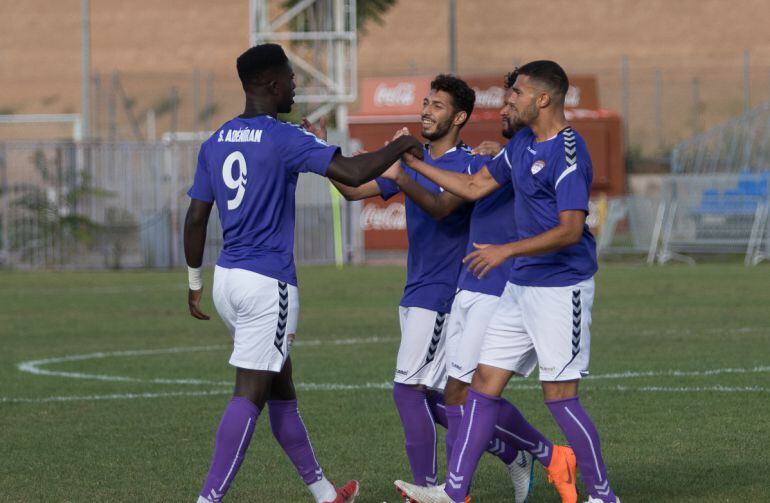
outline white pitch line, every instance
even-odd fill
[[[114,351],[72,355],[22,362],[18,364],[18,370],[38,375],[119,382],[157,384],[232,386],[232,381],[213,381],[197,379],[171,379],[161,378],[145,379],[133,377],[48,370],[41,367],[53,364],[116,357],[128,357],[226,350],[231,347],[227,345],[213,345],[211,346],[177,347],[156,349]],[[611,386],[592,386],[593,381],[604,379],[628,379],[632,378],[670,376],[674,377],[709,376],[724,374],[742,374],[770,372],[770,366],[757,366],[749,368],[729,368],[689,371],[682,370],[638,371],[593,375],[587,381],[592,390],[683,393],[688,392],[750,393],[770,392],[770,389],[756,386],[734,387],[719,385],[712,386],[686,387],[644,386],[633,387],[621,385]],[[32,403],[173,397],[202,396],[230,393],[228,389],[220,390],[160,392],[156,393],[126,393],[80,396],[57,396],[37,398],[11,397],[0,397],[0,403]],[[333,391],[384,390],[393,388],[391,382],[370,383],[353,384],[333,383],[295,383],[296,389],[310,391]],[[356,338],[325,340],[299,340],[294,345],[313,347],[328,345],[347,345],[397,342],[399,338],[373,336],[366,338]],[[540,390],[540,384],[522,384],[508,385],[509,390]]]
[[[149,379],[121,376],[65,371],[48,370],[41,367],[53,364],[100,359],[115,357],[130,357],[226,350],[232,347],[227,345],[213,345],[211,346],[177,347],[156,349],[115,351],[109,352],[97,352],[85,354],[57,357],[21,362],[16,366],[20,371],[30,373],[35,375],[116,382],[148,383],[153,384],[208,385],[232,385],[230,381],[225,382],[196,379],[171,379],[159,378]],[[370,344],[396,342],[400,339],[389,337],[372,336],[365,338],[355,338],[324,340],[298,340],[292,345],[300,347],[339,346],[361,344]]]

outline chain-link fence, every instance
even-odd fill
[[[0,142],[0,265],[19,268],[107,268],[174,267],[184,264],[181,235],[182,227],[189,200],[185,193],[192,182],[200,143],[195,141],[171,141],[167,142],[115,142],[93,143],[56,142]],[[333,201],[327,180],[313,175],[302,175],[297,187],[297,215],[295,241],[295,255],[299,263],[333,263],[360,257],[358,230],[350,205]],[[204,264],[213,264],[221,246],[221,230],[215,208],[210,220]]]

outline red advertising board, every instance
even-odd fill
[[[360,109],[349,117],[350,137],[356,147],[371,150],[378,149],[398,128],[406,126],[415,137],[420,134],[419,113],[423,98],[428,94],[432,77],[426,76],[368,78],[361,81]],[[614,112],[600,109],[595,77],[590,76],[570,76],[570,87],[566,99],[566,115],[571,124],[584,138],[592,158],[594,173],[593,194],[619,195],[625,192],[625,174],[622,150],[623,141],[620,117]],[[406,227],[403,194],[385,201],[378,197],[364,200],[361,218],[366,250],[398,250],[407,248]],[[504,102],[505,90],[502,76],[464,77],[476,92],[476,104],[470,120],[461,133],[463,142],[475,146],[485,140],[506,141],[501,135],[500,110]]]

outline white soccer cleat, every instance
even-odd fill
[[[533,488],[534,474],[534,469],[533,456],[528,452],[521,450],[513,462],[506,466],[514,489],[515,503],[525,503]]]
[[[596,498],[590,497],[589,495],[589,499],[584,503],[604,503],[603,500]],[[616,502],[614,503],[621,503],[620,499],[616,495]]]
[[[419,486],[399,480],[394,483],[399,494],[406,498],[405,501],[417,503],[456,503],[444,492],[444,485],[427,487]],[[465,501],[470,502],[470,497],[466,497]]]

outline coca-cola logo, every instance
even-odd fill
[[[365,205],[361,213],[361,227],[363,231],[378,230],[402,230],[406,229],[406,223],[405,206],[401,203],[392,203],[385,207],[370,203]]]
[[[375,106],[382,107],[410,106],[414,104],[416,87],[413,83],[402,82],[390,87],[384,83],[379,84],[376,89],[374,95],[374,102]]]
[[[505,91],[502,87],[497,86],[493,86],[486,89],[481,89],[474,87],[474,89],[476,96],[475,106],[481,108],[493,108],[497,109],[502,107],[504,103]]]
[[[565,99],[565,105],[569,107],[578,107],[580,103],[580,88],[575,86],[569,86]]]

